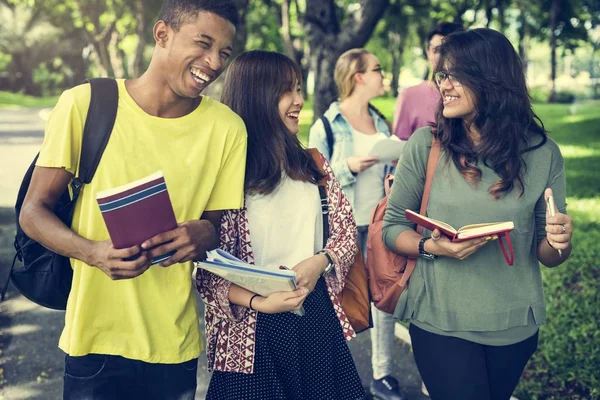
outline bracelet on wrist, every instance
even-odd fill
[[[252,307],[252,303],[254,299],[258,296],[261,296],[258,294],[254,294],[250,299],[249,303],[249,307],[248,308],[253,311],[257,311]]]

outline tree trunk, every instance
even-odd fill
[[[528,38],[529,34],[528,35],[527,15],[525,11],[521,8],[519,19],[520,25],[518,29],[519,38],[518,43],[518,52],[520,57],[524,72],[525,76],[527,77],[528,62],[527,53]]]
[[[360,9],[346,20],[342,31],[337,16],[337,9],[334,0],[306,0],[306,13],[304,19],[305,32],[310,48],[310,61],[311,69],[315,75],[315,87],[313,107],[313,119],[315,120],[320,117],[337,97],[337,89],[333,79],[335,62],[342,53],[351,48],[361,47],[368,41],[377,23],[382,16],[390,0],[361,0]]]
[[[24,50],[24,53],[18,53],[12,54],[12,62],[17,72],[14,76],[16,77],[15,81],[12,83],[14,88],[15,88],[19,91],[23,91],[26,95],[39,96],[41,93],[39,86],[34,83],[33,78],[33,71],[32,67],[28,61],[32,58],[27,53],[28,50]]]
[[[300,69],[304,84],[302,86],[303,94],[305,98],[308,96],[306,84],[309,72],[308,64],[305,59],[304,42],[299,38],[293,36],[291,32],[290,11],[291,0],[283,0],[281,6],[278,7],[276,3],[273,4],[279,16],[279,21],[286,53],[291,58],[294,60]],[[297,13],[300,13],[297,8]],[[303,18],[300,15],[300,20]]]
[[[500,32],[505,33],[506,28],[505,7],[504,0],[497,0],[496,3],[496,7],[498,11],[498,20],[500,27]]]
[[[490,28],[493,16],[493,7],[490,5],[488,5],[485,10],[486,18],[486,28]]]
[[[249,2],[251,0],[235,0],[240,14],[239,18],[239,22],[236,31],[236,33],[233,44],[233,53],[230,59],[232,59],[239,54],[244,51],[247,40],[248,33],[247,32],[246,17],[247,17]]]
[[[557,41],[556,32],[558,20],[558,16],[560,11],[560,7],[559,0],[553,0],[552,3],[550,13],[550,21],[551,35],[550,39],[551,51],[551,88],[548,100],[549,103],[554,103],[556,100],[556,55]]]
[[[315,77],[315,83],[313,101],[313,121],[322,116],[332,102],[337,98],[338,94],[337,88],[333,77],[335,64],[338,58],[341,53],[336,52],[336,49],[322,46],[319,50],[311,49],[311,69],[314,73]]]
[[[596,62],[595,61],[595,56],[597,51],[600,46],[600,43],[593,43],[593,47],[592,52],[590,59],[590,78],[592,82],[592,97],[595,99],[600,98],[600,85],[599,78],[596,77],[595,66]]]
[[[125,73],[123,52],[119,50],[118,45],[120,39],[120,35],[115,29],[110,36],[110,41],[108,45],[109,59],[111,66],[113,70],[113,76],[118,79],[126,78]]]
[[[392,60],[392,75],[391,88],[393,97],[396,98],[399,92],[399,76],[402,64],[402,59],[405,43],[406,34],[399,34],[394,32],[390,32],[390,42],[392,46],[391,52]]]
[[[143,4],[143,0],[135,0],[134,5],[134,11],[137,25],[136,26],[136,31],[138,38],[138,42],[132,64],[132,68],[130,70],[132,77],[139,77],[142,73],[144,69],[144,59],[143,57],[145,48],[147,44],[146,32],[146,15],[145,8]]]
[[[86,35],[89,41],[93,46],[98,58],[98,66],[100,70],[100,75],[110,77],[115,77],[115,72],[112,65],[111,56],[109,48],[112,34],[114,30],[115,23],[114,21],[106,27],[101,33],[97,34],[86,31]]]

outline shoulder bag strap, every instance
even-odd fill
[[[329,209],[326,190],[326,177],[325,177],[318,182],[318,187],[321,203],[321,207],[323,222],[323,247],[325,247],[329,234]],[[309,148],[308,150],[312,158],[320,172],[325,175],[324,171],[322,155],[316,148]]]
[[[434,137],[432,140],[432,145],[429,156],[426,169],[426,177],[421,204],[420,213],[422,215],[426,215],[429,196],[438,161],[439,160],[440,146],[439,141]],[[411,257],[408,260],[402,277],[398,283],[399,287],[405,287],[407,284],[411,274],[414,270],[416,263],[416,259]],[[416,229],[419,234],[422,232],[422,228],[419,224]]]

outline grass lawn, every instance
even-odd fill
[[[52,97],[38,97],[30,96],[19,93],[15,93],[4,91],[0,91],[0,108],[6,108],[29,107],[42,108],[53,107],[56,103],[58,99],[58,96]]]

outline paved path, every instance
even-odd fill
[[[64,312],[48,310],[37,306],[15,293],[11,286],[8,300],[0,305],[0,372],[0,400],[32,399],[47,400],[61,399],[64,354],[56,347],[64,321]],[[423,400],[428,399],[420,393],[420,380],[409,346],[398,340],[392,351],[394,362],[394,374],[399,377],[403,377],[403,386],[412,400]],[[368,386],[371,372],[370,361],[370,336],[366,331],[350,342],[350,347],[364,385]],[[204,399],[210,376],[206,369],[206,363],[203,352],[199,365],[197,399]]]
[[[39,307],[20,296],[10,286],[7,301],[0,303],[0,400],[34,399],[47,400],[61,399],[62,393],[62,381],[64,354],[57,347],[58,340],[64,321],[64,313]],[[0,110],[0,284],[5,282],[13,255],[12,242],[14,235],[14,216],[12,208],[22,177],[42,143],[44,122],[38,115],[39,109]],[[394,362],[394,374],[402,379],[402,384],[412,400],[423,400],[428,399],[420,393],[420,381],[409,346],[398,340],[392,351]],[[366,387],[371,375],[370,356],[370,336],[366,331],[350,342],[350,347],[360,375]],[[209,379],[205,359],[201,358],[199,367],[197,399],[204,399]]]
[[[39,150],[43,140],[44,122],[39,116],[41,109],[34,109],[25,108],[21,109],[0,109],[0,207],[13,207],[21,180],[31,162]]]

